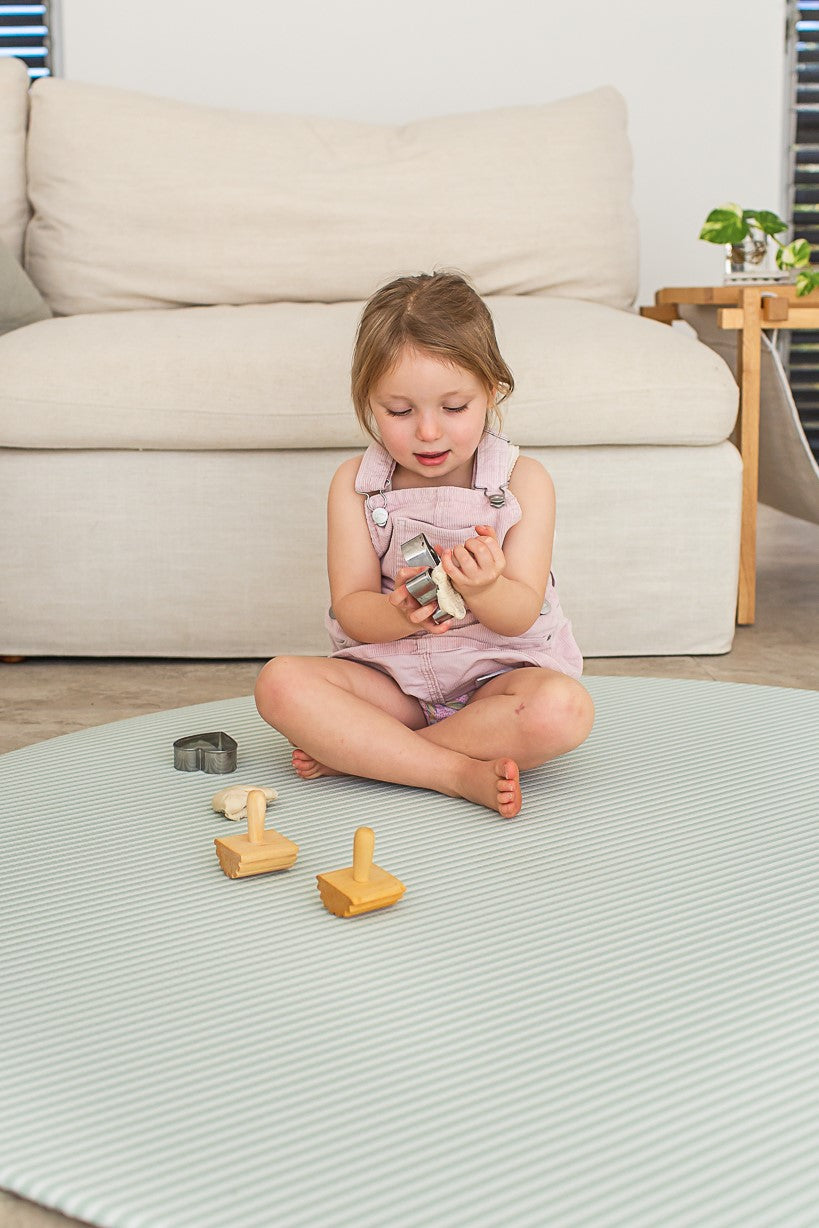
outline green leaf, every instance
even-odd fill
[[[803,269],[797,274],[796,281],[797,296],[801,297],[809,293],[813,290],[819,287],[819,270],[809,269]]]
[[[811,254],[811,245],[807,240],[801,239],[796,239],[788,246],[793,250],[794,258],[794,267],[802,267],[810,264]]]
[[[769,235],[775,235],[783,231],[787,230],[787,223],[782,220],[777,214],[771,211],[755,211],[749,211],[744,215],[746,220],[751,219],[758,229]]]
[[[777,265],[782,269],[799,268],[809,264],[811,252],[810,244],[804,240],[795,240],[789,245],[780,247],[776,254]]]
[[[713,243],[722,244],[728,243],[733,244],[739,243],[749,234],[749,229],[739,206],[730,202],[712,211],[708,216],[699,235],[700,239]]]

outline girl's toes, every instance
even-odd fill
[[[292,753],[291,760],[293,768],[302,779],[313,779],[324,776],[340,775],[341,773],[322,764],[302,750],[297,748]]]
[[[296,772],[303,778],[309,777],[315,773],[318,765],[315,760],[300,749],[295,749],[291,757],[292,765]]]
[[[522,806],[522,799],[518,766],[512,759],[501,759],[496,761],[495,766],[497,777],[497,791],[498,811],[504,817],[511,818],[518,814]]]

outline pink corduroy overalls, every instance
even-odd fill
[[[440,636],[423,631],[393,642],[363,644],[348,636],[329,609],[325,622],[333,645],[332,657],[351,660],[377,668],[394,679],[404,693],[418,699],[429,724],[462,707],[473,691],[490,677],[519,666],[542,666],[576,678],[582,673],[582,657],[559,601],[551,573],[543,607],[533,626],[522,635],[507,637],[484,627],[470,612]],[[519,451],[504,437],[486,432],[476,450],[472,489],[449,486],[390,489],[395,461],[381,445],[371,444],[363,456],[355,482],[375,551],[381,560],[381,593],[393,592],[395,573],[406,564],[400,546],[423,531],[432,545],[450,549],[476,535],[475,524],[490,524],[502,546],[507,531],[522,518],[521,506],[507,486]],[[378,507],[387,511],[387,521],[381,528],[372,517]]]

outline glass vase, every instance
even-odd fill
[[[739,244],[725,244],[726,255],[724,283],[749,283],[786,282],[791,280],[792,274],[790,270],[783,270],[778,267],[775,259],[777,246],[771,237],[762,232],[751,229],[750,233]]]

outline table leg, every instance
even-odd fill
[[[742,509],[737,623],[741,625],[753,625],[755,617],[756,551],[759,437],[761,336],[761,290],[757,288],[745,288],[742,292],[743,323],[737,339],[737,380],[740,391],[738,430],[739,445],[743,463]]]

